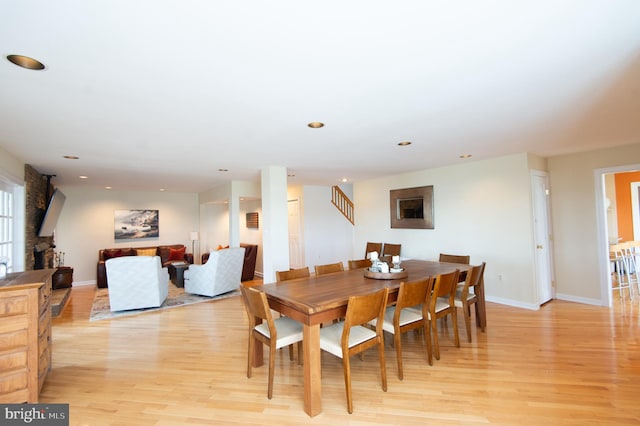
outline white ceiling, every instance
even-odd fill
[[[522,152],[546,156],[640,142],[640,0],[432,1],[333,1],[91,0],[23,0],[2,2],[0,35],[0,146],[44,174],[56,174],[54,184],[134,190],[202,191],[229,180],[256,180],[265,165],[285,166],[293,172],[292,184],[337,184],[343,176],[352,181]],[[40,59],[47,67],[43,72],[21,69],[3,58],[12,53]],[[306,124],[315,120],[327,123],[323,129],[309,129]],[[407,148],[396,145],[405,139],[414,142]],[[80,160],[65,160],[62,155],[77,155]],[[471,160],[460,160],[460,154],[473,154]]]

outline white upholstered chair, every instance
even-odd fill
[[[169,275],[167,269],[162,267],[159,256],[124,256],[106,260],[105,264],[109,287],[110,311],[117,311],[155,307],[160,307],[168,295]]]
[[[212,297],[238,289],[240,285],[244,259],[244,254],[245,248],[240,247],[238,248],[231,248],[214,251],[210,253],[208,261],[203,265],[190,265],[188,269],[184,272],[184,287],[186,293],[197,294]]]

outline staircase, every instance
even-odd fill
[[[332,203],[354,226],[354,207],[353,203],[341,189],[337,186],[332,186]]]

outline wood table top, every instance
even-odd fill
[[[374,292],[384,287],[388,287],[390,291],[390,301],[395,300],[401,281],[411,281],[454,271],[456,269],[463,271],[470,269],[470,265],[432,261],[407,260],[402,263],[402,267],[408,271],[408,277],[404,279],[390,280],[381,280],[364,277],[364,269],[347,270],[342,272],[263,285],[262,289],[267,295],[272,306],[275,310],[289,315],[292,310],[297,312],[296,319],[300,320],[305,316],[311,316],[327,311],[338,309],[346,309],[349,296],[365,294]]]

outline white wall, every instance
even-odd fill
[[[353,259],[354,227],[331,202],[332,195],[330,186],[304,186],[302,192],[302,200],[301,207],[304,220],[303,226],[304,230],[304,251],[306,264],[313,272],[314,265],[318,265],[339,262],[343,262],[346,270],[348,260]],[[350,184],[341,188],[346,195],[352,197]]]
[[[137,247],[167,244],[183,244],[188,247],[187,252],[191,251],[190,231],[198,229],[198,194],[162,192],[126,192],[102,190],[87,190],[75,187],[59,187],[67,197],[56,228],[55,237],[56,250],[65,252],[65,264],[74,268],[74,283],[79,284],[95,283],[98,252],[101,248],[124,247]],[[123,209],[159,209],[159,237],[139,240],[114,240],[114,211]]]
[[[355,210],[355,241],[353,257],[362,257],[367,241],[402,244],[401,256],[407,258],[437,260],[440,253],[470,255],[472,264],[487,262],[485,274],[486,299],[531,308],[537,308],[534,284],[532,218],[529,160],[525,153],[482,161],[468,162],[458,165],[403,174],[354,184]],[[392,229],[390,225],[389,190],[423,186],[434,185],[434,229]]]
[[[557,296],[565,299],[596,304],[603,304],[602,268],[608,267],[599,257],[599,251],[608,252],[607,241],[603,241],[603,247],[599,247],[597,229],[598,229],[596,209],[605,207],[596,198],[595,170],[600,169],[640,163],[640,144],[634,144],[609,149],[592,151],[549,158],[548,162],[551,182],[552,213],[554,233],[554,254]]]

